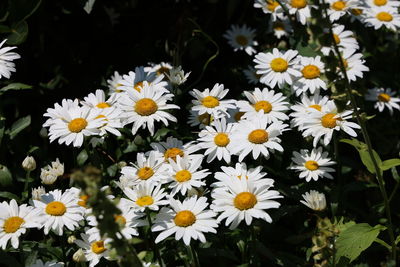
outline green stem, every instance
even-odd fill
[[[146,209],[146,213],[149,225],[149,229],[150,237],[152,243],[154,254],[160,266],[161,267],[163,267],[163,262],[157,246],[154,240],[155,240],[154,237],[152,230],[151,231],[152,222],[150,214],[150,210],[148,209]]]
[[[325,17],[329,24],[329,32],[334,49],[337,56],[339,60],[339,65],[340,69],[344,76],[345,83],[345,87],[347,94],[350,99],[351,105],[357,120],[360,126],[363,137],[366,144],[369,155],[372,161],[380,190],[383,197],[386,214],[388,222],[387,224],[392,250],[392,260],[396,261],[396,247],[393,228],[392,221],[391,212],[390,208],[389,201],[386,190],[384,186],[384,181],[382,176],[382,172],[378,165],[377,161],[374,155],[371,141],[367,131],[366,125],[364,119],[361,118],[354,95],[353,95],[350,87],[350,83],[348,78],[345,65],[341,54],[339,48],[334,39],[332,22],[329,19],[326,8],[326,4],[324,0],[322,0],[323,8]]]
[[[389,204],[391,202],[393,198],[399,187],[400,183],[398,182],[396,182],[396,184],[390,196],[388,202],[389,200]]]
[[[191,243],[189,249],[191,256],[193,262],[195,267],[200,267],[199,259],[197,255],[196,251],[193,245],[193,243]]]
[[[24,200],[28,198],[29,198],[29,192],[27,192],[28,188],[30,175],[31,171],[27,171],[26,174],[26,175],[24,183],[24,191],[22,192],[26,193],[26,197],[21,198]]]

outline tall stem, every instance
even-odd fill
[[[191,257],[193,261],[195,267],[200,267],[200,265],[198,257],[195,249],[193,245],[193,243],[191,243],[190,246],[190,251]]]
[[[25,179],[24,184],[24,191],[23,191],[26,196],[22,196],[24,197],[22,199],[24,200],[28,198],[29,198],[29,192],[27,192],[29,183],[30,175],[31,171],[28,171],[27,170]]]
[[[150,229],[149,227],[150,238],[153,246],[153,248],[154,254],[160,266],[161,267],[163,267],[163,264],[162,259],[157,246],[155,242],[154,243],[154,239],[155,241],[153,233],[151,229],[152,223],[150,214],[150,210],[148,209],[146,209],[146,213]]]
[[[390,206],[386,190],[384,186],[384,181],[382,176],[382,172],[379,167],[376,159],[373,153],[372,143],[368,134],[365,122],[363,118],[361,118],[354,95],[353,95],[350,87],[350,83],[348,78],[344,61],[340,52],[339,48],[334,39],[333,31],[333,27],[331,22],[327,13],[326,4],[324,0],[322,0],[322,3],[325,17],[329,24],[329,32],[332,44],[333,44],[334,50],[339,60],[339,65],[340,69],[344,76],[346,93],[350,99],[351,104],[358,123],[359,123],[364,140],[367,146],[368,152],[373,164],[378,183],[381,193],[383,197],[386,215],[388,220],[387,224],[392,250],[392,259],[396,262],[396,247],[393,229]]]

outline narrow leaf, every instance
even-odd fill
[[[31,121],[31,116],[29,115],[27,116],[22,118],[17,121],[13,124],[9,133],[10,139],[13,139],[17,134],[30,125]]]

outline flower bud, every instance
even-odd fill
[[[33,188],[32,191],[32,199],[36,200],[40,200],[42,195],[46,194],[46,192],[44,188],[45,187],[40,186],[37,188]]]
[[[27,156],[23,161],[22,163],[22,167],[23,167],[25,171],[32,171],[36,169],[36,163],[35,159],[31,156]]]
[[[51,164],[51,168],[53,169],[53,173],[58,176],[62,176],[64,173],[64,164],[60,163],[59,159],[57,158],[55,162],[54,160]]]
[[[74,243],[76,239],[77,238],[73,235],[70,235],[72,236],[69,236],[67,240],[68,244],[74,244]]]
[[[54,173],[53,169],[42,168],[41,171],[40,177],[42,181],[43,184],[50,185],[54,183],[57,179],[57,175]]]
[[[87,261],[86,256],[85,258],[85,254],[81,248],[77,250],[73,255],[73,260],[76,262],[83,262]]]

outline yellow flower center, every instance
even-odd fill
[[[148,116],[154,114],[158,109],[157,103],[153,100],[149,98],[143,98],[136,102],[135,106],[135,110],[139,115],[144,116]]]
[[[248,42],[248,41],[247,37],[246,37],[242,35],[237,35],[236,38],[235,37],[237,43],[242,46],[247,46]]]
[[[343,120],[340,118],[334,118],[336,115],[337,114],[329,113],[325,115],[321,118],[321,123],[323,127],[328,128],[332,128],[336,127],[337,123],[337,120]]]
[[[87,206],[87,202],[89,198],[89,196],[87,195],[83,195],[78,199],[80,199],[77,204],[82,207],[86,208]]]
[[[180,157],[182,157],[184,156],[184,152],[180,149],[175,147],[173,148],[167,149],[164,153],[164,157],[167,161],[170,158],[174,160],[175,162],[176,160],[176,158],[179,154]]]
[[[277,21],[275,22],[274,23],[274,27],[273,25],[274,30],[279,31],[283,31],[285,30],[284,25],[282,22],[278,21]]]
[[[138,91],[139,92],[140,92],[143,86],[143,81],[141,81],[134,84],[134,89]]]
[[[269,11],[274,12],[275,10],[279,5],[280,4],[276,1],[272,0],[267,0],[267,5],[266,7]]]
[[[246,113],[243,112],[237,112],[234,116],[235,121],[240,121],[242,116]]]
[[[108,103],[104,102],[100,102],[102,103],[99,103],[95,106],[98,108],[104,109],[105,108],[111,107]]]
[[[120,226],[123,227],[126,225],[126,221],[127,222],[125,217],[121,215],[114,215],[115,222]]]
[[[392,15],[387,12],[379,12],[376,16],[377,19],[381,21],[388,22],[392,21],[393,19]]]
[[[84,118],[78,118],[71,120],[68,124],[68,128],[71,132],[75,133],[79,133],[80,132],[87,127],[88,123]]]
[[[203,98],[202,103],[205,107],[209,108],[213,108],[217,106],[219,106],[219,100],[215,97],[211,96],[207,96]]]
[[[100,254],[107,250],[104,245],[104,241],[96,241],[91,244],[91,248],[92,252],[94,252],[96,254]]]
[[[383,6],[387,4],[387,0],[375,0],[373,1],[376,6]]]
[[[176,180],[181,183],[184,182],[185,182],[191,179],[192,175],[188,170],[182,170],[178,171],[175,175]]]
[[[291,0],[291,6],[294,8],[301,9],[307,6],[307,1],[305,0]]]
[[[378,100],[382,102],[389,102],[391,98],[390,95],[383,93],[382,93],[378,95]]]
[[[260,144],[264,143],[268,141],[268,136],[269,136],[267,131],[263,129],[257,129],[250,132],[250,134],[248,136],[248,140],[251,142],[255,144]]]
[[[339,11],[343,10],[346,6],[346,2],[342,1],[337,1],[332,4],[332,8],[337,11]]]
[[[288,68],[288,62],[282,58],[274,58],[270,63],[271,69],[276,72],[283,72],[287,70]]]
[[[11,217],[9,217],[9,218],[5,220],[3,227],[5,233],[15,233],[20,227],[24,222],[24,221],[21,217],[15,216]]]
[[[197,117],[199,122],[202,124],[207,125],[209,125],[212,120],[211,115],[207,113],[203,113],[205,114],[200,115]]]
[[[309,170],[313,171],[318,169],[319,167],[318,163],[315,161],[309,160],[311,161],[306,161],[304,166]]]
[[[351,8],[351,13],[356,16],[358,16],[362,14],[363,13],[362,9],[356,8],[352,9]]]
[[[142,207],[152,205],[154,203],[154,199],[150,196],[146,195],[146,196],[141,197],[136,200],[136,204]]]
[[[257,203],[257,199],[255,195],[249,192],[241,192],[243,193],[239,193],[234,199],[234,205],[237,209],[242,210],[247,210],[253,208]]]
[[[320,70],[317,66],[313,65],[308,65],[304,67],[301,72],[302,72],[304,78],[309,79],[314,79],[319,77],[320,75]]]
[[[142,180],[146,180],[153,176],[154,172],[152,168],[150,167],[142,167],[144,168],[140,168],[137,172],[137,176]]]
[[[321,107],[322,108],[320,105],[316,104],[308,106],[311,108],[317,109],[315,110],[321,111]]]
[[[270,102],[262,100],[263,101],[259,101],[254,104],[254,107],[257,112],[260,110],[262,110],[265,112],[263,113],[268,113],[272,110],[272,106]]]
[[[164,75],[168,73],[169,72],[169,68],[164,66],[162,66],[156,71],[157,75],[165,74]]]
[[[340,42],[340,38],[337,34],[333,34],[333,37],[336,44],[339,44]]]
[[[226,147],[230,142],[230,140],[227,134],[223,133],[218,133],[214,138],[214,142],[217,146],[222,147]]]
[[[187,227],[193,225],[196,221],[196,217],[191,211],[187,210],[183,210],[183,211],[178,212],[174,218],[174,221],[177,226],[182,227]]]
[[[63,216],[66,211],[66,207],[62,202],[58,201],[55,201],[48,203],[45,210],[47,214],[54,216]]]

